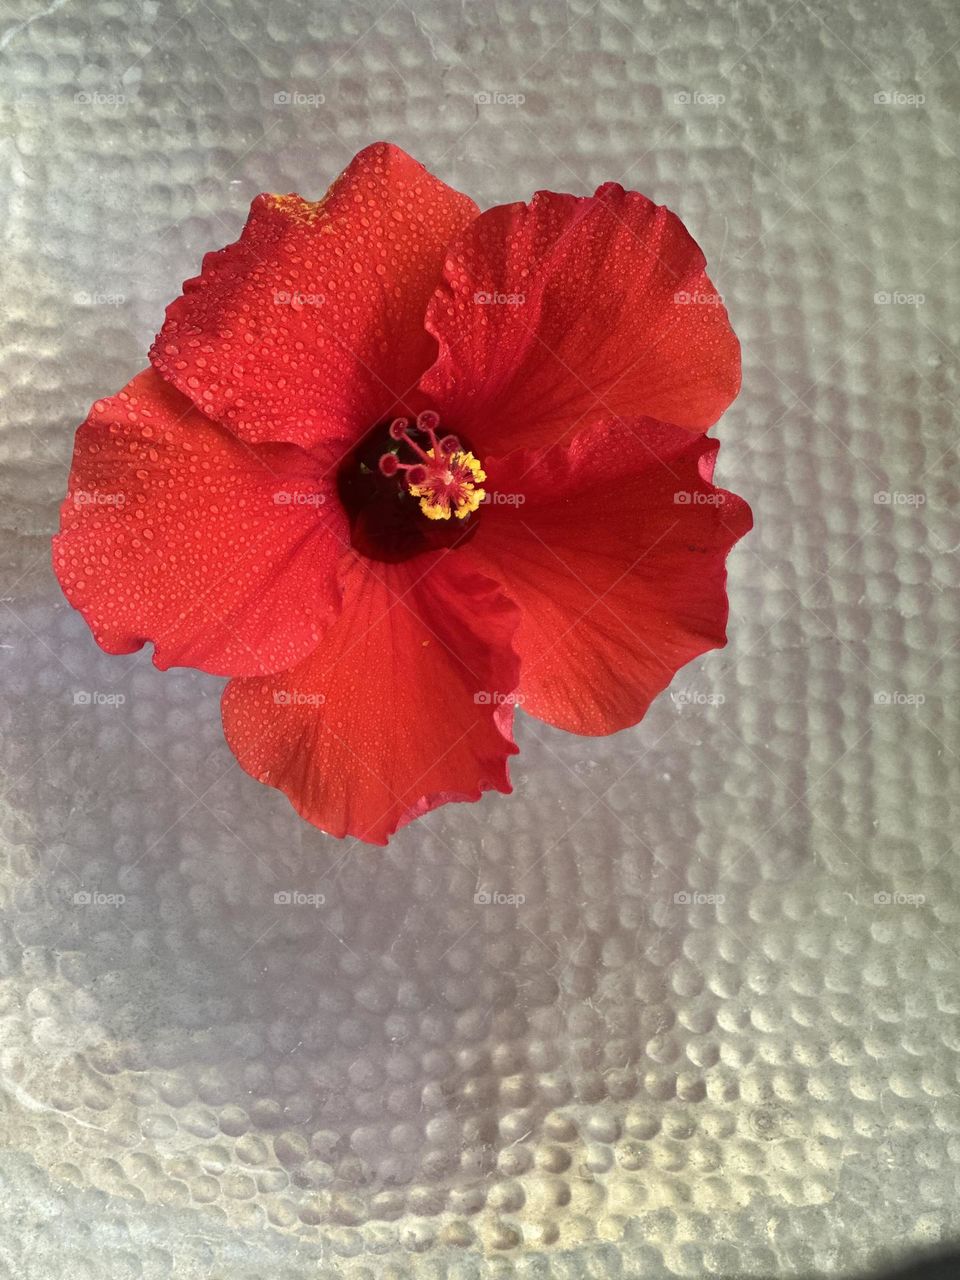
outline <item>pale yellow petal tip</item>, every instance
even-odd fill
[[[264,193],[271,208],[280,212],[297,221],[309,223],[313,223],[320,218],[327,200],[327,195],[316,201],[309,201],[295,193],[286,194],[272,193]]]

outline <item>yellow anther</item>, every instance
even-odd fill
[[[485,496],[485,491],[478,486],[487,478],[479,461],[472,453],[465,451],[456,451],[445,460],[446,466],[428,469],[427,477],[423,484],[409,485],[409,492],[420,500],[420,509],[427,518],[434,520],[449,519],[452,514],[462,519],[478,509]],[[429,459],[436,460],[435,449],[429,449],[428,454]]]

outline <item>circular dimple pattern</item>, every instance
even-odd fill
[[[116,1280],[445,1280],[853,1275],[877,1255],[956,1236],[960,1158],[957,807],[958,725],[954,689],[960,525],[952,452],[958,391],[955,219],[960,171],[949,145],[956,105],[958,19],[945,0],[911,6],[744,3],[453,6],[173,0],[39,4],[7,0],[0,23],[7,138],[0,144],[6,280],[1,345],[6,709],[0,886],[0,1274]],[[744,393],[723,421],[719,479],[752,502],[757,528],[730,559],[731,646],[683,671],[640,727],[611,739],[575,739],[521,719],[514,796],[440,810],[380,851],[327,840],[238,771],[219,734],[219,681],[102,653],[57,592],[47,561],[76,422],[138,371],[179,281],[196,273],[202,253],[235,239],[258,190],[317,197],[356,150],[386,136],[484,205],[618,178],[677,210],[700,242],[744,347]]]

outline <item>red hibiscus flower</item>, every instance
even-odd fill
[[[147,368],[116,395],[98,402],[80,428],[53,561],[63,590],[108,653],[129,653],[152,641],[156,666],[186,665],[231,678],[222,699],[225,735],[244,770],[285,792],[299,813],[328,832],[383,843],[400,826],[448,800],[475,800],[488,788],[508,792],[514,706],[569,732],[605,735],[636,723],[681,665],[726,641],[725,556],[752,523],[746,503],[711,484],[718,443],[702,436],[739,391],[739,347],[696,244],[673,213],[610,182],[589,198],[550,193],[483,212],[394,146],[378,144],[361,151],[321,201],[261,194],[237,243],[210,254],[170,307]]]

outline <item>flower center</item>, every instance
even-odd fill
[[[343,462],[338,475],[338,491],[350,521],[353,547],[374,560],[400,561],[431,550],[458,546],[475,532],[478,510],[486,494],[481,486],[486,477],[479,460],[456,435],[438,436],[439,416],[433,410],[422,411],[412,425],[405,417],[375,426]]]
[[[398,451],[387,451],[379,459],[379,469],[384,476],[405,475],[405,481],[410,494],[419,499],[420,511],[431,520],[449,519],[452,514],[462,520],[477,510],[485,495],[484,490],[478,486],[487,478],[477,458],[469,451],[463,450],[456,436],[449,434],[438,440],[436,432],[440,418],[433,410],[425,410],[417,417],[415,430],[427,437],[430,447],[425,450],[415,439],[406,418],[398,418],[391,423],[389,433],[391,439],[407,446],[418,460],[412,463],[402,461]]]

